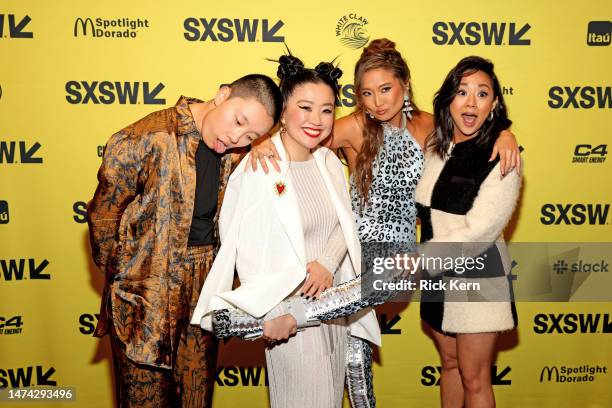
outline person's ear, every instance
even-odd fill
[[[491,111],[494,112],[496,108],[499,100],[497,96],[493,102]]]
[[[214,102],[215,106],[218,106],[226,100],[228,99],[231,93],[231,88],[228,86],[222,86],[218,91],[214,98]]]

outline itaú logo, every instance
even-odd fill
[[[79,17],[75,20],[73,33],[74,37],[83,36],[90,36],[97,38],[136,38],[140,28],[149,28],[149,23],[148,19],[117,18],[113,19],[109,19],[97,18],[93,19],[90,17],[85,18]]]

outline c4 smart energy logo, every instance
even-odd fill
[[[27,15],[22,17],[18,17],[13,14],[0,14],[0,38],[27,39],[33,39],[33,32],[27,30],[27,25],[31,22],[31,18]]]
[[[345,46],[352,49],[357,49],[366,45],[370,37],[367,30],[368,20],[364,17],[351,12],[350,14],[345,15],[338,20],[335,30],[335,34],[339,41]]]
[[[166,86],[162,83],[122,81],[79,81],[73,80],[67,82],[65,86],[66,96],[66,101],[71,104],[142,104],[165,105],[166,99],[160,97],[160,93]]]
[[[433,24],[433,33],[432,40],[435,45],[468,45],[472,46],[476,45],[499,46],[503,45],[514,46],[526,46],[531,45],[531,41],[527,36],[531,26],[527,23],[523,24],[512,22],[450,22],[438,21]]]
[[[17,335],[22,333],[22,328],[23,324],[22,316],[19,315],[15,316],[0,316],[0,335],[6,336],[7,335]]]
[[[577,144],[574,149],[572,163],[604,164],[606,159],[607,153],[607,144],[596,145],[586,144]]]
[[[588,23],[587,38],[587,45],[592,46],[607,46],[611,44],[612,22],[610,21],[592,21]]]
[[[131,39],[136,38],[139,32],[150,27],[148,19],[135,18],[120,18],[106,19],[98,17],[90,18],[92,17],[79,17],[75,19],[73,33],[74,37],[112,38],[118,38]]]
[[[183,26],[185,31],[184,38],[189,41],[233,42],[231,41],[244,42],[266,42],[281,43],[285,41],[285,37],[279,32],[285,23],[281,20],[238,18],[202,18],[189,17],[184,20]]]

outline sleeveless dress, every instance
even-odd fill
[[[423,152],[414,138],[406,128],[398,128],[383,122],[383,129],[384,141],[372,166],[373,177],[369,192],[369,202],[362,211],[360,204],[360,199],[353,176],[351,176],[351,194],[352,208],[356,218],[359,239],[361,243],[376,242],[416,243],[416,220],[417,212],[415,204],[415,191],[423,169]]]

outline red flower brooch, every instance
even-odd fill
[[[279,181],[275,183],[275,190],[278,196],[280,196],[285,193],[286,189],[286,185],[281,181]]]

